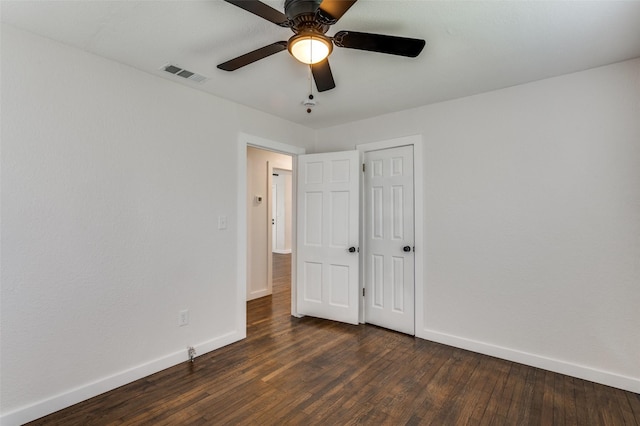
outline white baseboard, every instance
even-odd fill
[[[257,291],[251,293],[247,295],[247,299],[245,300],[249,301],[270,295],[273,293],[268,289],[265,289]]]
[[[285,250],[279,249],[274,249],[273,248],[272,253],[281,254],[291,254],[291,249],[283,249]]]
[[[640,379],[621,375],[546,357],[490,344],[426,329],[416,332],[416,337],[459,348],[539,368],[625,390],[636,393],[640,393]]]
[[[111,390],[189,360],[186,348],[178,351],[110,376],[38,402],[4,414],[0,418],[0,426],[14,426],[21,425]],[[194,346],[197,356],[207,353],[242,339],[245,337],[246,332],[237,330]]]

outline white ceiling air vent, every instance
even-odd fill
[[[168,64],[161,67],[161,69],[169,73],[198,83],[202,83],[207,80],[207,77],[182,68],[172,64]]]

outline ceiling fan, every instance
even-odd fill
[[[320,93],[335,88],[335,84],[327,56],[333,51],[333,46],[411,57],[417,57],[425,46],[425,40],[351,31],[339,31],[332,37],[326,35],[326,31],[340,19],[357,0],[285,0],[283,13],[258,0],[225,0],[225,1],[282,27],[290,28],[295,34],[287,41],[278,41],[220,64],[216,67],[226,71],[233,71],[284,50],[288,50],[299,61],[310,65],[317,89]]]

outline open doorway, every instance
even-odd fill
[[[247,301],[263,298],[271,295],[272,304],[277,304],[289,314],[291,311],[291,264],[292,250],[293,184],[292,179],[293,159],[290,155],[250,146],[247,149],[247,291]]]
[[[302,191],[298,181],[304,181],[304,167],[297,164],[305,159],[318,158],[319,154],[305,155],[305,149],[244,134],[241,134],[238,149],[239,169],[238,202],[240,223],[247,223],[246,216],[247,208],[254,196],[248,189],[247,151],[249,147],[257,147],[292,156],[293,164],[292,174],[294,201]],[[305,214],[298,211],[299,205],[293,211],[293,225],[290,288],[290,315],[297,317],[308,315],[322,317],[324,316],[310,314],[300,307],[299,287],[304,289],[307,282],[304,275],[300,273],[303,253],[297,235],[301,233],[306,236],[303,224],[297,223],[302,219],[305,223]],[[238,284],[239,303],[237,321],[241,329],[245,329],[247,317],[246,313],[248,261],[248,227],[239,226],[238,239]],[[424,298],[424,279],[423,262],[417,261],[414,264],[414,313],[415,335],[424,338],[424,330],[420,327],[421,321],[424,317],[424,306],[421,302]],[[355,148],[363,155],[367,152],[405,146],[413,146],[414,158],[422,158],[422,143],[420,135],[359,145]],[[414,168],[414,196],[413,217],[422,217],[423,193],[422,168]],[[424,248],[422,221],[414,220],[414,241],[413,248],[417,252]],[[365,295],[352,298],[360,301],[359,314],[359,323],[365,323],[364,304]],[[358,253],[357,247],[349,245],[347,252]],[[412,245],[406,244],[401,247],[405,254],[404,246],[408,245],[411,250]],[[338,167],[338,171],[345,169]],[[361,263],[360,270],[364,267]],[[359,171],[353,175],[359,175]],[[348,209],[355,211],[359,209]]]
[[[292,191],[292,171],[273,167],[272,176],[271,195],[272,217],[271,221],[272,233],[272,252],[275,254],[291,254],[292,242],[292,220],[293,214]]]

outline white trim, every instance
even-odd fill
[[[281,254],[291,254],[292,252],[292,250],[290,249],[276,249],[272,250],[272,253]]]
[[[264,289],[249,293],[247,295],[246,301],[248,301],[256,299],[267,296],[272,294],[272,292],[267,289]]]
[[[292,156],[292,203],[294,207],[292,211],[292,243],[291,312],[292,316],[298,316],[296,301],[297,294],[296,289],[296,271],[295,267],[296,259],[296,219],[297,211],[296,207],[297,175],[297,156],[305,154],[306,150],[303,148],[274,141],[243,133],[239,133],[238,140],[238,173],[237,180],[238,184],[237,191],[238,226],[237,255],[237,309],[236,328],[244,331],[246,338],[246,311],[247,259],[247,208],[246,201],[247,179],[247,147],[251,146],[285,154]]]
[[[361,158],[364,158],[364,153],[366,152],[412,145],[413,149],[414,173],[414,231],[415,237],[414,244],[416,257],[415,255],[414,267],[415,275],[414,280],[415,284],[414,303],[414,333],[418,337],[418,331],[424,328],[424,289],[425,285],[424,276],[424,266],[425,240],[423,223],[424,213],[424,204],[423,151],[422,134],[393,139],[356,145],[356,149],[361,152]],[[364,322],[364,309],[361,309],[360,316],[362,324]],[[360,218],[362,224],[364,221],[362,217],[363,211],[361,207]],[[361,296],[361,307],[365,306]],[[364,229],[361,233],[361,238],[364,238]],[[362,240],[360,246],[363,247]]]
[[[386,140],[356,145],[355,149],[363,152],[373,151],[403,146],[421,144],[422,142],[422,135],[412,135],[414,136],[409,136]]]
[[[273,258],[272,254],[273,240],[273,228],[271,223],[273,204],[273,167],[270,161],[267,161],[267,174],[266,178],[267,184],[266,202],[267,206],[266,210],[266,214],[264,218],[264,225],[267,231],[266,245],[265,250],[267,254],[267,275],[266,279],[267,285],[267,294],[273,294]]]
[[[414,310],[415,320],[415,333],[424,327],[425,285],[426,287],[424,266],[427,240],[424,234],[424,224],[425,220],[424,207],[424,171],[423,146],[422,137],[419,135],[413,145],[414,149],[414,230],[415,236],[414,251],[418,254],[415,258],[414,266],[415,270],[415,291],[414,295],[416,302]]]
[[[244,334],[242,338],[246,338],[246,311],[247,289],[247,186],[247,140],[246,136],[240,132],[237,147],[238,150],[237,165],[238,174],[237,179],[238,183],[236,192],[237,196],[237,252],[236,254],[237,262],[236,315],[235,323],[237,330],[243,330]]]
[[[364,163],[364,158],[365,152],[357,146],[355,147],[359,152],[359,214],[359,249],[361,254],[359,256],[359,316],[358,314],[360,324],[365,324],[365,298],[362,292],[365,286],[364,282],[365,272],[365,260],[364,251],[365,231],[364,208],[365,204],[364,193],[364,173],[361,168]]]
[[[292,254],[291,261],[291,315],[295,317],[301,317],[297,309],[297,210],[297,201],[298,169],[297,165],[298,161],[298,155],[302,155],[305,153],[303,152],[294,156],[292,163],[292,205],[291,238],[291,250]]]
[[[421,328],[415,336],[420,338],[483,354],[566,375],[606,385],[636,393],[640,393],[640,380],[636,378],[625,376],[610,372],[600,370],[589,367],[516,350],[478,341]]]
[[[255,136],[243,133],[240,133],[240,140],[247,145],[265,149],[276,152],[292,155],[301,155],[306,153],[305,148],[297,147],[299,146],[290,145]]]
[[[21,425],[91,398],[179,364],[189,360],[186,346],[184,349],[104,378],[63,393],[3,414],[0,418],[0,424],[4,426]],[[198,356],[202,355],[242,339],[247,330],[235,330],[211,340],[203,342],[194,346]]]

